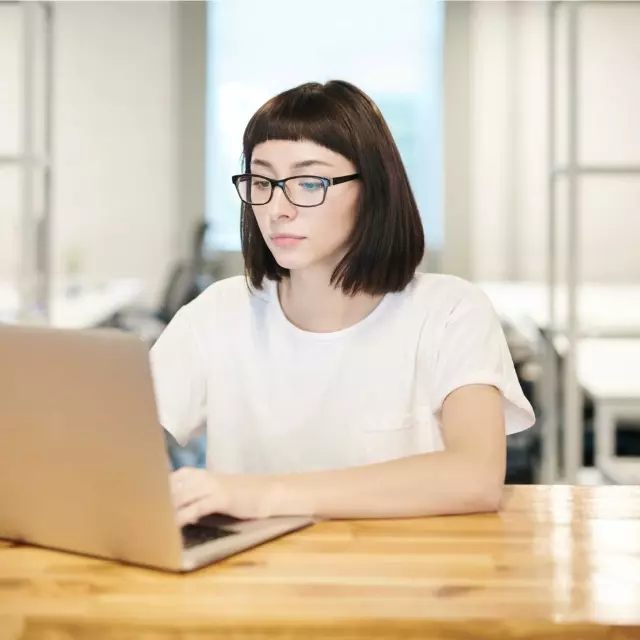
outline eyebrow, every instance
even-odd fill
[[[333,167],[332,164],[325,161],[314,159],[310,159],[297,162],[292,165],[292,169],[302,169],[307,168],[311,166],[318,165],[329,167]],[[274,167],[268,161],[260,159],[256,159],[251,162],[252,166],[253,165],[264,167],[274,171]]]

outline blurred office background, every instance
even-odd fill
[[[640,256],[640,2],[480,2],[417,0],[326,0],[321,7],[303,7],[296,0],[122,1],[0,2],[0,322],[37,322],[76,328],[109,325],[136,331],[151,343],[178,308],[214,280],[243,272],[239,246],[239,204],[229,177],[239,169],[242,131],[250,115],[269,97],[302,81],[344,78],[364,88],[380,106],[400,147],[424,220],[429,249],[422,269],[456,274],[481,284],[491,297],[503,321],[522,382],[538,413],[538,427],[509,440],[509,481],[518,482],[640,483]]]

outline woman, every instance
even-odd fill
[[[472,284],[452,276],[415,273],[425,250],[420,216],[397,148],[378,108],[363,92],[347,82],[333,81],[326,84],[308,83],[280,94],[261,107],[248,124],[243,138],[244,174],[232,177],[242,203],[241,232],[246,275],[215,283],[177,314],[151,352],[161,423],[182,445],[207,426],[207,469],[181,468],[171,478],[178,520],[183,525],[214,511],[242,518],[305,514],[321,518],[401,517],[497,510],[505,477],[506,436],[533,424],[534,414],[519,385],[500,324],[486,296]]]

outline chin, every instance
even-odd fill
[[[293,248],[285,248],[273,246],[268,246],[271,252],[278,265],[285,269],[299,271],[317,267],[328,268],[332,270],[344,255],[344,250],[334,251],[336,250],[318,251],[317,246],[314,252],[310,246],[301,246]]]
[[[276,261],[280,267],[290,270],[298,270],[303,269],[313,264],[313,261],[301,256],[285,255],[281,255],[277,252],[272,253]]]

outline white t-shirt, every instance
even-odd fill
[[[356,325],[337,332],[320,334],[303,331],[288,321],[281,308],[275,282],[266,281],[263,291],[250,291],[243,276],[217,282],[179,311],[152,349],[151,361],[161,424],[183,445],[206,424],[207,434],[207,466],[219,472],[260,474],[309,472],[369,464],[444,448],[439,413],[444,400],[454,389],[471,384],[491,384],[501,391],[508,435],[532,426],[535,415],[519,384],[498,317],[485,294],[474,285],[455,276],[418,273],[404,291],[386,295],[372,313]]]

